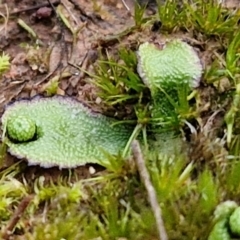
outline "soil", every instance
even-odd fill
[[[68,62],[75,65],[87,68],[89,64],[96,60],[98,48],[105,44],[105,38],[113,33],[116,34],[128,28],[133,22],[128,12],[122,3],[116,3],[116,1],[105,1],[99,2],[94,6],[91,1],[61,1],[61,11],[75,30],[79,31],[75,40],[71,33],[55,14],[50,5],[46,2],[43,8],[43,1],[7,1],[7,5],[2,6],[3,11],[7,9],[10,15],[7,25],[3,23],[0,34],[1,42],[1,50],[7,53],[11,56],[12,64],[10,71],[5,75],[1,82],[1,98],[0,102],[2,110],[3,105],[13,100],[25,97],[29,98],[37,94],[44,94],[45,88],[45,84],[53,77],[59,75],[65,71],[69,71],[70,77],[61,81],[58,93],[62,95],[66,94],[80,98],[91,91],[91,87],[85,86],[84,75],[75,68],[69,66]],[[17,23],[20,18],[36,33],[37,37],[30,36],[30,34]],[[55,9],[59,5],[59,1],[55,1]]]

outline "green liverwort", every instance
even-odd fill
[[[202,65],[196,52],[190,45],[179,39],[174,39],[165,44],[159,45],[147,42],[140,45],[138,52],[138,71],[145,84],[149,87],[152,97],[153,106],[152,115],[155,118],[170,118],[174,115],[178,115],[177,108],[180,103],[182,98],[187,102],[187,94],[194,88],[198,87],[199,85],[202,73]]]
[[[234,211],[230,217],[229,222],[230,228],[232,233],[236,236],[240,237],[240,207],[237,207]]]
[[[229,223],[231,218],[233,219],[231,220],[233,224],[232,226],[234,230],[239,230],[238,221],[237,219],[236,221],[236,217],[239,217],[239,211],[235,216],[235,211],[239,208],[236,202],[232,201],[229,200],[221,203],[217,206],[214,212],[214,221],[216,222],[212,230],[209,235],[208,240],[230,240],[231,238],[231,234],[229,228]]]
[[[94,112],[79,102],[69,97],[64,97],[56,96],[51,98],[42,98],[38,97],[31,100],[20,100],[8,106],[2,117],[3,129],[6,129],[6,137],[4,140],[9,148],[9,152],[19,158],[23,158],[27,159],[29,163],[33,165],[38,164],[45,167],[58,166],[61,168],[66,167],[73,167],[90,163],[100,163],[106,159],[105,153],[117,154],[123,150],[133,130],[132,126],[126,125],[114,125],[115,120]]]

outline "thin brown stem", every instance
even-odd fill
[[[168,238],[162,217],[162,212],[160,207],[158,203],[157,196],[156,192],[151,182],[149,173],[145,165],[145,163],[141,149],[138,141],[134,140],[132,144],[132,148],[133,156],[139,172],[141,178],[144,184],[148,194],[149,203],[150,203],[155,219],[157,227],[159,234],[159,240],[168,240]]]
[[[15,211],[8,223],[5,229],[4,229],[1,237],[5,240],[8,240],[11,235],[14,228],[20,219],[24,212],[27,207],[33,198],[33,195],[29,195],[22,199],[22,200],[18,206],[18,207]]]

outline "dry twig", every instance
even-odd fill
[[[127,10],[128,11],[130,11],[130,9],[126,2],[124,1],[126,0],[122,0],[122,2],[124,6]]]
[[[6,227],[3,232],[1,237],[5,240],[9,239],[10,235],[11,235],[14,228],[20,219],[24,212],[27,207],[33,198],[33,195],[29,195],[24,198],[23,199],[20,203],[18,207],[15,211],[13,215],[9,221]]]
[[[162,217],[162,212],[160,207],[158,203],[156,192],[150,180],[150,176],[146,167],[145,164],[140,146],[138,141],[134,140],[132,144],[132,150],[134,158],[136,164],[141,178],[144,184],[148,194],[149,202],[153,211],[159,234],[159,239],[162,240],[168,240],[168,238],[164,224]]]

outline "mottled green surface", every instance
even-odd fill
[[[138,52],[138,71],[143,81],[149,88],[151,92],[152,102],[151,112],[154,119],[161,119],[160,121],[165,122],[164,126],[168,126],[169,129],[179,128],[179,115],[182,114],[182,110],[180,106],[183,102],[187,103],[187,97],[193,88],[199,86],[202,73],[202,66],[199,58],[196,52],[191,46],[179,39],[175,39],[158,46],[155,44],[147,42],[140,45]]]
[[[138,52],[138,71],[142,78],[144,82],[150,89],[153,95],[155,94],[159,87],[165,88],[165,86],[171,90],[171,87],[178,85],[187,84],[191,87],[197,87],[199,84],[202,72],[202,68],[199,57],[192,47],[179,39],[176,39],[169,42],[162,46],[158,47],[152,43],[147,42],[140,45]]]
[[[236,202],[234,201],[229,200],[224,202],[223,202],[219,204],[216,208],[214,212],[214,219],[217,220],[223,218],[228,218],[238,206]]]
[[[240,207],[236,208],[235,210],[230,217],[229,222],[230,228],[232,233],[236,235],[234,236],[236,236],[240,237]]]
[[[70,98],[57,96],[52,98],[35,98],[32,100],[26,100],[18,101],[13,104],[8,106],[2,117],[3,129],[14,119],[28,119],[36,124],[37,130],[36,140],[27,142],[15,143],[8,139],[6,140],[10,153],[20,158],[26,158],[30,164],[38,164],[45,167],[57,166],[62,167],[73,167],[90,163],[99,163],[99,160],[104,161],[105,157],[104,152],[112,154],[118,154],[125,146],[132,132],[132,127],[120,125],[111,126],[115,120],[93,112],[82,104]],[[16,136],[20,134],[16,132]],[[23,130],[19,128],[20,132]]]
[[[231,240],[231,237],[228,231],[228,223],[227,219],[224,219],[216,223],[208,238],[208,240]]]
[[[9,136],[11,140],[18,142],[25,142],[30,140],[33,139],[36,132],[36,125],[34,121],[28,118],[21,116],[16,117],[18,118],[13,118],[8,121],[7,128],[8,136]]]
[[[216,223],[213,228],[210,234],[209,235],[208,240],[229,240],[231,239],[229,225],[229,220],[238,207],[237,203],[235,201],[231,201],[229,200],[219,204],[216,208],[214,212],[214,221],[216,221]],[[239,227],[235,225],[236,222],[234,218],[233,220],[234,224],[233,225],[236,229],[237,228]]]

